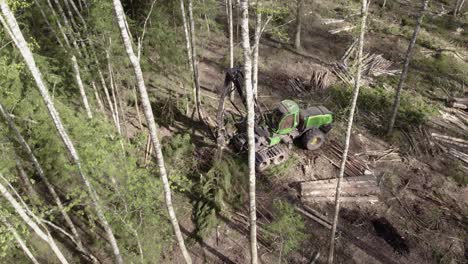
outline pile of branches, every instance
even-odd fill
[[[362,67],[364,75],[376,77],[376,76],[387,75],[396,75],[402,72],[399,70],[391,69],[393,63],[390,61],[384,58],[382,54],[372,54],[368,53],[364,55],[362,61]],[[340,79],[344,82],[351,85],[353,84],[354,80],[353,72],[350,70],[354,68],[354,65],[349,65],[349,60],[355,56],[357,45],[357,40],[355,40],[345,52],[338,63],[333,64],[332,69],[333,73]]]
[[[347,159],[345,166],[345,170],[344,172],[347,177],[357,177],[372,174],[367,163],[357,155],[350,152]],[[340,163],[343,155],[344,147],[339,143],[331,139],[324,150],[324,157],[333,164],[336,168],[340,168]]]
[[[313,92],[311,91],[320,92],[326,90],[330,84],[329,77],[329,71],[325,70],[316,70],[312,72],[309,82],[299,77],[296,77],[288,79],[288,87],[291,92],[297,95],[302,95],[308,92]]]
[[[465,170],[468,170],[468,115],[466,112],[456,109],[444,108],[446,109],[440,111],[441,116],[432,120],[430,124],[437,132],[432,132],[431,137],[440,145],[444,152],[451,156],[453,158],[462,162]]]

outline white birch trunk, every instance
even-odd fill
[[[256,264],[258,260],[257,253],[257,239],[256,235],[257,231],[256,222],[256,193],[255,158],[255,149],[254,126],[255,120],[253,91],[252,90],[252,79],[251,81],[252,74],[251,49],[249,35],[249,16],[248,12],[249,4],[249,0],[241,0],[240,5],[242,18],[241,19],[241,41],[243,50],[244,64],[244,82],[247,105],[247,125],[248,147],[249,184],[249,204],[250,226],[250,243],[251,263]]]
[[[392,112],[387,132],[388,134],[392,133],[398,112],[399,107],[401,98],[401,92],[407,77],[409,66],[411,59],[411,54],[414,47],[416,43],[417,38],[422,22],[424,14],[429,4],[429,0],[424,0],[413,34],[410,43],[406,52],[403,69],[400,78],[396,91],[394,103],[392,108]]]
[[[75,77],[80,93],[83,103],[86,113],[88,118],[91,119],[93,118],[91,110],[89,104],[85,89],[82,81],[79,66],[76,57],[73,55],[71,59],[72,63],[72,65]]]
[[[340,203],[341,181],[343,177],[347,158],[349,149],[349,146],[353,123],[357,100],[359,95],[360,85],[362,70],[362,61],[364,42],[365,33],[366,27],[367,11],[367,0],[362,0],[361,13],[361,30],[359,38],[358,51],[356,60],[357,62],[357,69],[354,86],[352,98],[348,120],[346,134],[345,138],[345,142],[340,168],[339,175],[337,181],[336,191],[335,196],[335,207],[333,223],[330,238],[328,261],[329,264],[333,263],[334,254],[335,238],[340,208]]]
[[[96,86],[95,81],[92,81],[92,85],[95,97],[99,107],[100,111],[104,114],[105,114],[105,109],[102,101]]]
[[[25,171],[19,159],[15,153],[15,158],[16,166],[20,180],[24,185],[26,190],[26,193],[29,198],[33,203],[37,203],[39,201],[39,197]]]
[[[38,237],[46,242],[50,246],[54,253],[60,261],[62,263],[68,263],[68,262],[56,244],[55,241],[47,230],[42,230],[38,225],[28,214],[21,204],[19,203],[2,183],[0,183],[0,193],[11,205],[15,211],[32,230],[36,233]]]
[[[126,26],[124,17],[125,17],[124,11],[120,0],[113,0],[115,12],[118,23],[125,48],[130,61],[134,69],[135,76],[141,98],[141,101],[149,130],[150,137],[156,153],[156,158],[163,185],[165,195],[165,199],[170,221],[175,232],[176,238],[186,263],[192,263],[191,258],[185,244],[178,222],[172,203],[171,191],[164,162],[164,160],[159,140],[157,136],[157,128],[148,95],[139,61],[133,50],[132,43]]]
[[[89,181],[83,172],[78,154],[69,136],[64,127],[60,117],[51,99],[45,83],[39,70],[35,63],[34,58],[25,40],[13,14],[4,0],[0,0],[0,7],[5,18],[7,25],[13,34],[11,38],[16,39],[17,46],[29,69],[38,87],[40,93],[57,130],[66,148],[71,159],[77,167],[79,175],[86,187],[92,201],[92,204],[101,223],[106,232],[108,239],[111,244],[116,261],[119,264],[123,263],[117,243],[111,228],[106,219],[104,213],[100,204],[98,195],[94,190]]]
[[[99,68],[98,71],[98,72],[100,79],[100,81],[104,91],[107,103],[112,115],[112,119],[113,119],[115,125],[117,126],[117,121],[116,121],[114,108],[112,103],[111,100],[107,85],[102,72]]]
[[[253,71],[252,72],[252,85],[253,95],[256,99],[257,97],[258,75],[258,68],[259,48],[259,44],[261,35],[262,19],[262,14],[259,12],[258,7],[258,1],[257,3],[256,24],[255,28],[254,43],[253,53],[252,60]]]
[[[31,262],[35,264],[39,264],[39,263],[27,246],[26,244],[16,230],[6,219],[2,219],[2,222],[6,225],[8,229],[13,235],[15,239],[20,246],[24,252],[28,257],[31,261]]]
[[[190,34],[187,23],[185,8],[184,4],[184,0],[180,0],[182,18],[185,37],[186,43],[187,55],[188,63],[192,77],[192,87],[193,85],[192,92],[193,90],[192,95],[193,100],[195,103],[195,109],[196,107],[197,98],[196,94],[197,88],[194,78],[194,70],[192,53],[191,40]]]
[[[229,37],[229,55],[230,68],[231,70],[234,66],[234,53],[233,24],[232,2],[232,0],[227,0],[228,17]],[[230,99],[234,101],[234,98],[235,92],[233,91],[230,95]],[[233,90],[233,84],[231,82],[231,90]]]
[[[67,17],[66,17],[65,13],[60,4],[58,1],[59,0],[54,0],[54,1],[63,20],[65,27],[66,30],[68,31],[72,29],[72,27],[69,22]],[[73,45],[73,46],[79,55],[81,58],[82,56],[82,54],[78,45],[75,37],[73,34],[73,32],[70,33],[71,41]],[[54,9],[52,5],[51,4],[50,6],[53,11]],[[57,21],[59,20],[57,17]]]
[[[203,116],[201,111],[201,107],[200,86],[199,81],[198,62],[196,50],[196,37],[194,20],[193,13],[193,9],[192,0],[188,0],[189,25],[190,38],[191,40],[192,57],[193,77],[195,85],[195,92],[194,90],[195,98],[195,104],[199,119],[203,121]]]
[[[113,105],[115,122],[116,127],[119,135],[122,135],[120,120],[118,107],[117,104],[115,92],[115,84],[113,74],[112,66],[111,64],[109,50],[106,50],[106,56],[108,64],[108,73],[110,81],[111,93],[112,98],[111,99],[111,104]]]
[[[302,49],[301,48],[301,33],[302,23],[303,1],[305,0],[295,0],[297,1],[296,18],[296,23],[295,42],[295,46],[296,50]]]

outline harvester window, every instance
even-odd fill
[[[280,124],[279,130],[287,129],[288,128],[292,128],[294,125],[294,116],[295,115],[291,114],[283,118],[282,122]]]

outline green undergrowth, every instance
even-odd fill
[[[378,134],[384,129],[388,121],[394,101],[394,92],[386,89],[380,86],[374,87],[361,87],[358,99],[356,112],[357,116],[356,118],[358,122],[361,121],[366,126],[375,130]],[[423,97],[414,91],[403,90],[402,93],[400,105],[396,122],[396,127],[403,128],[415,125],[424,124],[430,117],[436,113],[436,107],[427,103]],[[351,101],[352,93],[352,89],[342,84],[329,87],[329,99],[326,103],[332,110],[335,114],[337,119],[342,119],[347,117],[348,109]]]
[[[279,255],[286,256],[300,247],[301,243],[310,237],[306,231],[304,219],[298,213],[290,203],[279,200],[275,200],[273,203],[274,217],[275,220],[269,224],[265,225],[266,230],[268,231],[267,236],[270,240],[274,241],[274,247],[276,248]]]

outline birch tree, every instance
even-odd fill
[[[194,70],[192,52],[191,42],[191,38],[189,30],[189,26],[187,25],[186,10],[185,12],[184,0],[180,0],[180,4],[182,20],[183,24],[185,40],[186,40],[186,47],[188,63],[192,77],[193,79],[194,77]],[[194,79],[193,82],[193,97],[195,100],[196,96],[196,92],[197,88]]]
[[[80,93],[87,116],[90,119],[94,118],[93,117],[86,93],[81,77],[79,66],[77,61],[76,56],[73,55],[71,59],[72,63],[72,65],[76,81],[77,82]]]
[[[407,77],[410,62],[413,49],[416,43],[417,38],[422,22],[424,14],[428,6],[430,0],[423,0],[423,4],[420,11],[414,31],[412,37],[405,55],[403,69],[401,73],[398,85],[396,91],[394,102],[392,109],[391,117],[389,123],[387,133],[390,134],[392,133],[398,112],[399,107],[401,98],[401,92]]]
[[[256,222],[256,197],[255,154],[255,143],[254,126],[255,122],[254,103],[251,78],[252,74],[251,49],[249,34],[249,15],[248,11],[249,5],[249,0],[240,0],[241,16],[241,42],[243,50],[244,64],[244,83],[247,105],[247,125],[248,147],[249,184],[249,204],[250,226],[250,241],[251,263],[256,264],[257,262],[257,244],[256,229],[257,231]]]
[[[61,139],[65,146],[71,160],[76,166],[79,175],[92,201],[92,205],[95,210],[99,220],[105,231],[112,248],[116,263],[121,264],[123,260],[114,235],[110,225],[108,223],[101,205],[99,197],[82,169],[81,162],[77,151],[66,130],[50,96],[48,90],[40,72],[36,64],[33,56],[23,35],[13,14],[5,1],[6,0],[0,0],[0,6],[1,12],[5,19],[1,19],[5,28],[8,28],[11,33],[10,37],[16,41],[14,41],[34,79],[52,120]]]
[[[252,63],[253,67],[252,72],[252,87],[253,95],[256,99],[257,97],[258,73],[258,65],[259,49],[260,39],[262,19],[262,14],[259,9],[259,0],[257,0],[256,21],[254,40],[254,45],[252,53]]]
[[[301,37],[302,21],[303,3],[304,0],[295,0],[297,1],[296,12],[296,23],[295,42],[295,46],[296,50],[302,49],[301,48]]]
[[[116,18],[120,29],[123,42],[128,56],[134,70],[135,78],[137,82],[139,92],[144,113],[148,126],[150,137],[156,153],[156,159],[163,184],[165,199],[170,221],[172,225],[178,243],[186,263],[192,263],[192,261],[185,244],[172,203],[171,191],[160,143],[157,134],[157,128],[144,80],[140,63],[133,50],[131,39],[125,23],[125,14],[120,0],[113,0]]]
[[[31,211],[26,208],[24,208],[22,204],[15,199],[15,198],[5,186],[0,182],[0,194],[8,201],[15,211],[21,218],[36,234],[39,238],[48,244],[61,263],[65,264],[69,263],[57,245],[55,241],[52,237],[49,231],[45,227],[40,227],[41,223],[35,218],[29,217],[31,216],[27,213]],[[0,177],[3,181],[4,179],[0,173]]]
[[[193,80],[195,84],[195,92],[194,90],[196,110],[199,118],[203,122],[203,116],[201,110],[201,106],[200,85],[199,81],[198,62],[196,48],[196,37],[194,20],[193,11],[193,7],[192,0],[188,0],[189,25],[189,29],[191,44],[191,53],[193,72]]]
[[[337,182],[335,197],[335,206],[333,222],[330,238],[328,261],[329,264],[333,264],[334,253],[335,239],[335,235],[337,227],[340,208],[340,204],[341,182],[344,175],[345,167],[349,149],[350,140],[354,118],[355,111],[361,83],[360,85],[362,70],[362,59],[363,53],[364,39],[366,27],[366,23],[368,7],[367,0],[362,0],[361,13],[361,19],[360,32],[357,57],[357,69],[355,79],[354,86],[350,108],[345,139],[345,143],[338,177]]]
[[[227,12],[228,17],[229,45],[229,63],[231,70],[234,66],[234,50],[233,21],[233,15],[232,4],[233,6],[232,0],[227,0],[227,8],[228,14]],[[231,100],[234,100],[234,97],[235,93],[232,88],[233,88],[233,84],[231,82],[231,89],[232,91],[230,96]]]

